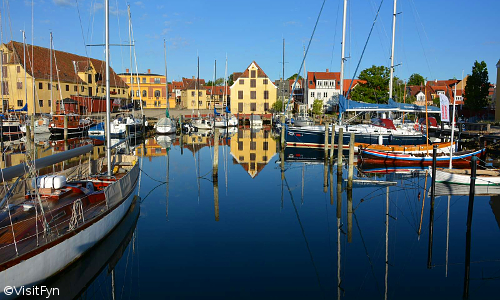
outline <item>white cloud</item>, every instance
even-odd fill
[[[58,5],[59,6],[75,6],[74,1],[70,0],[53,0],[54,4]]]

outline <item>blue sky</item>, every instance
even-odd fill
[[[303,46],[309,40],[322,0],[297,1],[293,0],[212,1],[204,0],[188,0],[182,1],[130,0],[139,73],[150,69],[156,73],[164,74],[163,39],[167,40],[169,80],[196,75],[196,58],[198,52],[200,59],[200,78],[213,79],[214,60],[217,60],[217,77],[223,76],[226,52],[228,57],[228,73],[241,72],[254,60],[261,66],[271,79],[279,79],[282,71],[282,39],[285,38],[285,77],[298,72],[302,58]],[[401,65],[396,68],[396,76],[406,80],[414,71],[431,80],[438,79],[461,78],[462,72],[470,73],[474,60],[483,60],[487,63],[491,82],[496,82],[496,64],[500,58],[500,36],[496,19],[500,6],[500,1],[487,0],[479,1],[457,0],[453,1],[399,0],[397,24],[395,61]],[[34,0],[34,34],[32,33],[31,0],[2,0],[2,21],[3,41],[14,40],[21,41],[21,29],[26,28],[28,43],[34,37],[34,44],[48,47],[50,30],[54,35],[54,45],[56,49],[93,57],[104,60],[103,47],[89,47],[85,50],[84,44],[104,43],[104,0]],[[327,0],[306,61],[306,69],[310,71],[339,70],[342,15],[342,0]],[[346,54],[351,57],[346,64],[347,77],[352,77],[380,1],[376,0],[349,0]],[[389,66],[393,0],[384,0],[379,17],[360,66],[360,70],[375,65]],[[128,43],[127,1],[110,0],[111,11],[110,28],[111,43]],[[113,47],[111,51],[112,68],[122,73],[130,65],[129,48]]]

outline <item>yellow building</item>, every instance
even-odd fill
[[[233,157],[235,162],[241,165],[249,174],[253,178],[268,164],[276,152],[276,141],[271,136],[270,131],[262,130],[253,133],[250,129],[242,129],[240,128],[237,135],[233,136],[231,140],[231,154]]]
[[[255,61],[253,61],[245,71],[239,77],[234,79],[234,83],[231,87],[231,112],[235,114],[237,113],[244,114],[264,114],[269,112],[276,100],[276,96],[277,88]]]
[[[143,104],[143,108],[167,108],[166,91],[166,78],[164,75],[152,74],[149,68],[147,73],[132,74],[132,78],[127,68],[126,72],[118,75],[125,81],[129,87],[129,95],[133,95],[134,102],[139,102],[142,98]],[[175,108],[176,106],[175,95],[169,95],[169,108]],[[169,92],[172,93],[172,85],[169,83]]]
[[[52,83],[50,79],[50,49],[42,47],[27,45],[24,52],[22,43],[12,41],[0,46],[3,62],[2,74],[3,78],[2,94],[4,111],[8,109],[19,109],[26,108],[29,115],[33,113],[33,99],[35,99],[35,113],[45,113],[56,112],[56,108],[51,101],[51,95],[54,102],[73,96],[105,97],[105,61],[85,57],[65,52],[53,50],[52,75]],[[127,93],[128,87],[114,71],[110,69],[110,91],[112,99],[127,99]],[[26,63],[23,61],[26,52]]]
[[[199,84],[197,80],[189,80],[188,83],[181,92],[181,102],[182,108],[187,109],[210,109],[209,102],[207,96],[207,92],[206,88],[202,85],[201,80]],[[198,91],[198,95],[196,94]]]

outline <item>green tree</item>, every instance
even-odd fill
[[[232,86],[234,84],[233,75],[234,74],[230,74],[228,77],[228,78],[227,82],[228,86]]]
[[[272,109],[276,112],[280,112],[282,111],[283,103],[282,101],[278,99],[272,106]]]
[[[322,114],[323,110],[323,101],[321,100],[315,99],[313,103],[313,104],[312,110],[313,114],[319,115],[317,114]]]
[[[298,74],[296,73],[294,74],[287,79],[288,80],[293,80],[291,79],[295,80]],[[299,80],[302,80],[303,78],[303,77],[299,75]]]
[[[488,73],[486,64],[483,60],[482,62],[475,61],[474,65],[472,69],[472,74],[467,79],[467,83],[465,87],[464,96],[465,98],[464,103],[466,107],[474,111],[480,110],[489,104],[487,99],[489,92],[488,92],[490,84],[488,81]]]
[[[437,96],[433,98],[433,105],[439,107],[440,107],[440,100],[439,96]]]
[[[387,103],[389,86],[390,74],[389,68],[382,66],[377,66],[373,65],[373,66],[369,68],[362,71],[358,78],[367,82],[359,84],[356,88],[352,90],[351,94],[352,100],[373,103]]]
[[[403,81],[396,77],[394,77],[393,80],[393,100],[397,102],[403,102],[405,90],[405,85]]]
[[[424,77],[421,75],[417,73],[413,73],[409,78],[409,79],[407,84],[411,86],[417,86],[424,85],[425,81]]]

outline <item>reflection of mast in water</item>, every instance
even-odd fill
[[[387,186],[386,189],[386,224],[385,249],[385,294],[384,299],[387,300],[388,292],[388,270],[389,264],[388,260],[389,258],[388,254],[389,240],[388,242],[389,234],[389,186]]]
[[[218,180],[213,180],[214,198],[214,203],[215,217],[215,221],[219,221],[219,195]]]
[[[169,150],[167,147],[166,151],[167,153],[166,165],[167,163],[166,169],[167,173],[166,174],[166,217],[167,221],[169,220],[168,217],[169,196]]]
[[[337,299],[340,300],[341,296],[341,244],[340,240],[341,226],[341,218],[342,196],[341,185],[342,177],[342,173],[337,173],[337,207],[336,211],[337,221]]]
[[[114,267],[111,271],[112,288],[112,299],[114,300],[116,299],[115,294],[115,278]]]
[[[195,171],[197,183],[198,191],[198,205],[200,201],[200,187],[199,170],[199,162],[197,162],[196,154],[193,152],[194,161],[195,165]],[[192,140],[193,151],[195,151],[194,140]],[[199,160],[199,155],[198,158]]]
[[[445,275],[447,278],[448,270],[448,263],[449,245],[449,238],[450,220],[450,204],[451,196],[448,196],[447,209],[447,225],[446,244],[446,254],[445,271]]]
[[[302,166],[302,178],[301,195],[301,205],[303,205],[304,201],[304,184],[305,168],[305,162]]]
[[[283,209],[284,199],[284,193],[283,195],[284,187],[284,181],[285,177],[284,172],[284,149],[281,149],[280,154],[280,159],[281,177],[281,209]]]

